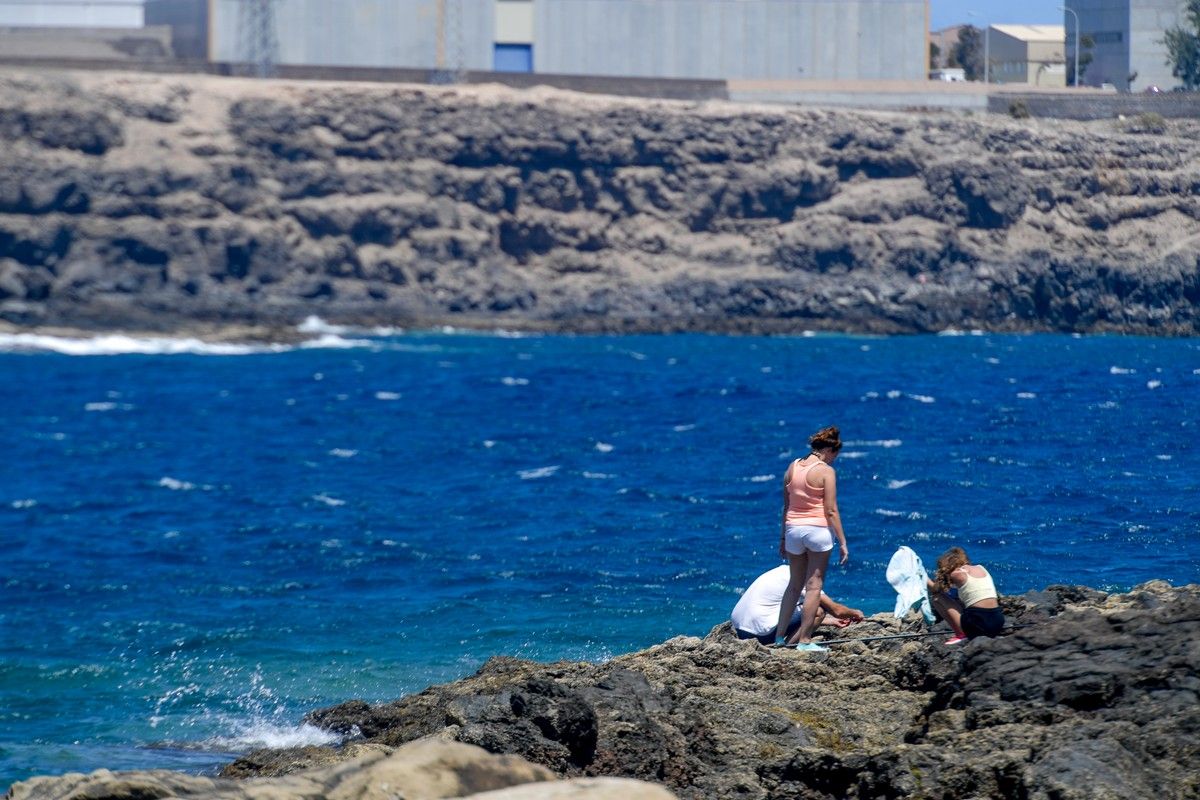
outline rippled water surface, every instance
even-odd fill
[[[8,449],[0,482],[0,786],[32,774],[147,766],[205,771],[252,745],[320,742],[322,734],[300,723],[305,710],[355,697],[382,701],[473,672],[492,654],[599,660],[683,634],[702,635],[726,617],[741,589],[776,560],[781,475],[815,428],[838,423],[848,444],[836,465],[852,562],[831,572],[829,593],[870,613],[892,608],[883,568],[897,545],[911,544],[929,563],[950,543],[963,543],[1009,594],[1063,582],[1120,590],[1154,577],[1182,583],[1200,580],[1200,344],[1195,340],[1013,336],[727,338],[723,337],[512,337],[442,333],[325,340],[323,347],[259,353],[179,345],[76,344],[41,353],[47,342],[5,340],[16,352],[0,353],[0,416]]]

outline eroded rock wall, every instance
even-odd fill
[[[925,331],[959,328],[1195,334],[1200,328],[1200,123],[1172,122],[1145,133],[1135,125],[1007,120],[999,117],[824,111],[602,98],[553,91],[248,81],[208,77],[64,74],[54,77],[7,71],[0,80],[0,319],[23,325],[171,328],[198,322],[291,325],[312,313],[339,322],[472,325],[574,330]]]

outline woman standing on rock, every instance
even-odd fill
[[[935,578],[928,581],[931,603],[935,609],[952,627],[955,635],[945,643],[954,644],[981,636],[996,636],[1005,626],[1005,618],[999,606],[998,595],[993,579],[984,567],[971,563],[965,551],[959,547],[952,547],[939,557]]]
[[[838,510],[835,472],[831,466],[843,446],[838,428],[830,425],[810,437],[811,454],[790,464],[784,479],[783,510],[779,553],[789,563],[790,579],[781,604],[777,631],[786,631],[794,608],[803,590],[805,594],[800,627],[791,639],[779,638],[785,644],[795,643],[798,650],[824,652],[824,648],[812,642],[823,583],[835,535],[840,547],[840,565],[847,562],[849,553]]]

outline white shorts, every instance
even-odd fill
[[[785,549],[789,554],[800,555],[807,551],[812,552],[825,552],[830,551],[834,548],[833,536],[828,526],[797,525],[790,525],[785,528]]]

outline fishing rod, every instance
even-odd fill
[[[950,632],[944,631],[920,633],[906,633],[856,638],[841,638],[815,642],[821,646],[836,644],[846,644],[856,642],[868,642],[913,639],[937,636],[945,636]],[[1029,627],[1036,623],[1024,623],[1026,624],[1013,625],[1001,630],[1000,634],[1006,634],[1020,628]],[[788,648],[792,645],[771,645],[771,647]]]

